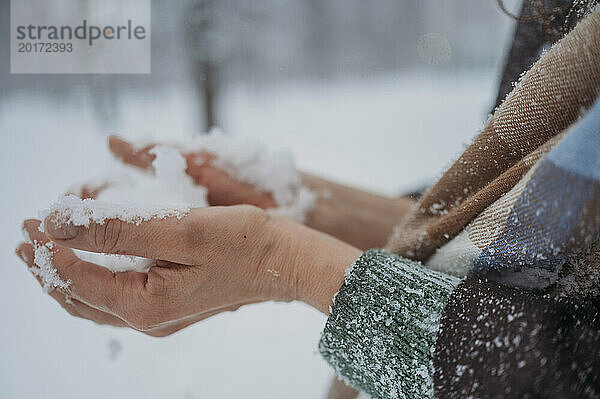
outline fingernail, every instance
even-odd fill
[[[71,239],[76,237],[79,231],[79,227],[69,223],[57,225],[53,220],[47,220],[45,223],[45,229],[47,233],[51,238],[67,240],[65,239]]]

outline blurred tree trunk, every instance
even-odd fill
[[[199,61],[196,66],[197,72],[195,75],[196,84],[198,93],[200,93],[202,101],[203,113],[204,131],[207,132],[213,127],[217,126],[216,109],[216,101],[218,90],[218,71],[214,63],[210,62],[211,61],[205,62]]]
[[[218,74],[219,66],[216,44],[215,24],[218,0],[193,0],[188,8],[185,19],[186,20],[185,29],[195,87],[201,101],[201,107],[200,111],[203,118],[203,130],[207,132],[218,123],[216,107],[219,89],[219,83]]]
[[[312,76],[330,77],[333,73],[332,51],[334,51],[334,47],[332,44],[332,16],[330,12],[330,5],[327,1],[317,0],[305,0],[306,13],[307,19],[307,45],[308,53],[311,54],[310,62],[306,66]]]

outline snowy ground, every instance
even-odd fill
[[[171,94],[122,101],[123,117],[99,124],[89,107],[58,105],[21,97],[0,105],[0,207],[3,211],[3,229],[0,233],[0,259],[4,268],[0,285],[1,315],[0,338],[0,396],[8,398],[290,398],[317,398],[323,396],[332,373],[315,349],[325,317],[302,304],[259,304],[210,319],[167,338],[155,339],[130,331],[98,326],[71,317],[42,292],[13,251],[20,238],[21,221],[49,203],[70,184],[99,174],[111,160],[103,144],[107,133],[116,132],[130,138],[150,136],[173,140],[187,138],[194,133],[194,107],[182,90],[173,90]],[[369,81],[301,84],[258,91],[241,88],[229,92],[223,101],[223,128],[230,134],[258,137],[274,148],[290,148],[303,169],[383,193],[396,194],[433,180],[481,127],[496,87],[494,73],[470,75],[426,76],[414,74],[387,77]]]

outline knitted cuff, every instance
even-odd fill
[[[451,293],[459,282],[458,278],[427,269],[419,263],[379,250],[368,250],[347,270],[345,281],[336,297],[335,302],[322,334],[319,346],[320,352],[345,382],[375,397],[395,397],[417,398],[433,396],[433,357],[436,334],[442,311]]]

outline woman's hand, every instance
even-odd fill
[[[193,179],[196,184],[206,187],[208,191],[208,201],[211,206],[220,205],[237,205],[244,204],[253,205],[263,209],[272,208],[277,206],[271,194],[256,190],[252,185],[238,181],[222,170],[213,166],[212,162],[214,155],[203,152],[183,152],[182,155],[186,158],[187,166],[186,172]],[[152,168],[152,162],[156,156],[149,151],[156,145],[151,144],[137,150],[133,145],[115,136],[110,136],[109,141],[109,147],[112,153],[124,163],[144,169]]]
[[[314,208],[306,216],[306,225],[316,230],[324,232],[361,249],[384,246],[387,238],[392,232],[393,228],[413,206],[413,201],[408,198],[391,198],[374,194],[339,184],[312,175],[301,173],[303,185],[319,194]],[[225,172],[213,166],[211,162],[215,157],[210,154],[204,153],[182,152],[187,161],[187,172],[196,183],[208,188],[208,202],[212,205],[232,205],[245,204],[254,205],[262,209],[273,208],[277,206],[271,194],[257,191],[252,185],[235,180]],[[150,168],[155,156],[149,152],[155,146],[152,144],[137,150],[129,143],[112,135],[109,139],[109,147],[113,154],[125,163],[144,169]]]
[[[360,251],[331,237],[251,206],[196,208],[183,218],[154,219],[137,225],[114,219],[106,220],[104,224],[91,223],[89,228],[55,224],[52,214],[45,221],[46,234],[39,231],[40,220],[28,220],[23,224],[33,243],[42,244],[52,240],[52,262],[62,280],[71,282],[67,289],[55,289],[51,294],[69,313],[103,324],[130,327],[153,336],[166,336],[202,319],[224,311],[234,310],[245,304],[271,300],[281,301],[302,300],[326,313],[334,295],[342,284],[345,269],[360,255]],[[113,273],[107,269],[78,259],[70,248],[96,252],[135,255],[159,260],[147,273],[129,272]],[[29,267],[34,267],[34,246],[30,243],[22,243],[16,251]]]

